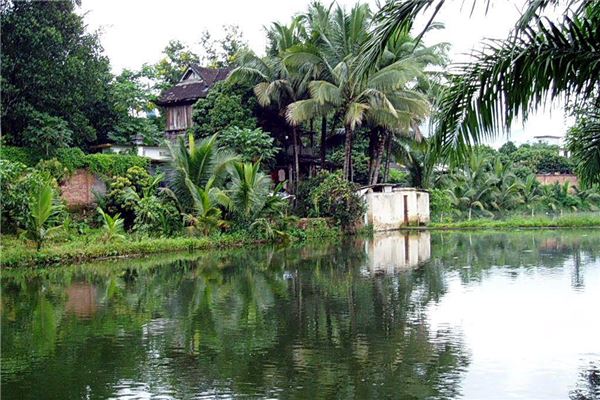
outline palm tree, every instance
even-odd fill
[[[185,221],[192,231],[198,231],[203,234],[207,234],[216,228],[224,226],[225,222],[221,218],[222,211],[219,207],[228,203],[227,197],[221,188],[227,177],[227,167],[239,158],[233,153],[220,149],[216,143],[216,135],[196,143],[194,137],[190,133],[187,146],[185,140],[180,137],[176,145],[169,145],[172,157],[173,174],[170,184],[172,191],[164,191],[172,196],[178,205]]]
[[[306,93],[307,82],[304,75],[293,69],[289,69],[283,61],[283,53],[287,47],[300,43],[300,39],[297,35],[302,32],[299,21],[294,20],[289,28],[276,23],[267,33],[271,41],[271,53],[277,53],[261,58],[251,51],[245,51],[238,57],[238,66],[230,74],[229,79],[235,81],[247,81],[255,83],[254,90],[258,103],[263,107],[276,106],[281,116],[285,115],[286,106],[302,98]],[[290,180],[294,186],[299,180],[299,142],[297,126],[291,125],[291,130],[293,157],[293,175]]]
[[[542,197],[540,193],[540,184],[536,179],[535,175],[531,174],[526,177],[526,178],[520,188],[520,194],[523,203],[527,208],[531,210],[531,216],[534,216],[535,209],[538,202]]]
[[[317,9],[310,14],[318,22],[317,28],[312,30],[316,38],[314,42],[291,48],[287,53],[285,59],[287,63],[298,67],[315,79],[308,84],[311,98],[297,101],[289,106],[287,116],[292,124],[297,124],[333,113],[343,122],[345,134],[344,161],[344,174],[347,179],[352,179],[352,165],[351,154],[354,130],[365,123],[372,127],[373,143],[380,136],[386,137],[392,131],[406,133],[413,128],[415,120],[427,114],[429,108],[425,95],[407,87],[420,76],[422,58],[403,52],[399,40],[378,62],[378,71],[368,78],[357,72],[361,61],[360,49],[368,39],[371,14],[368,5],[356,5],[348,14],[340,7],[330,10]],[[384,140],[379,140],[376,145],[372,145],[370,182],[374,183],[377,179],[376,165],[380,164]],[[322,128],[321,158],[324,159],[324,133]],[[324,22],[328,15],[330,20]]]
[[[568,150],[572,153],[572,157],[575,162],[575,168],[582,185],[587,186],[591,186],[594,184],[600,184],[600,110],[592,110],[583,113],[576,126],[571,129],[567,137]]]
[[[575,0],[566,2],[560,21],[553,21],[542,16],[548,6],[561,4],[558,0],[529,0],[528,7],[507,39],[500,41],[487,41],[482,51],[475,53],[473,61],[462,66],[460,71],[450,79],[450,85],[438,103],[439,111],[436,117],[436,152],[441,155],[447,154],[461,159],[466,153],[470,145],[509,129],[515,118],[521,116],[526,119],[529,113],[536,110],[545,102],[546,98],[555,99],[566,97],[576,104],[591,104],[597,109],[600,105],[600,65],[598,53],[600,46],[600,2],[593,0]],[[432,9],[431,22],[446,0],[407,0],[390,2],[374,17],[379,23],[370,41],[365,45],[365,57],[361,69],[368,71],[381,54],[387,43],[397,30],[409,30],[418,14]],[[586,149],[598,155],[597,129],[592,133],[580,136],[587,143],[594,144]],[[582,169],[597,175],[599,171],[595,163],[591,169]],[[589,125],[583,127],[587,132],[594,127]]]
[[[228,191],[229,199],[229,207],[240,220],[246,222],[255,220],[261,214],[266,203],[271,194],[272,181],[269,176],[260,171],[260,161],[253,163],[248,163],[236,162],[230,167],[231,181]]]
[[[173,173],[170,177],[169,185],[173,191],[174,197],[184,212],[189,212],[197,208],[197,196],[199,188],[207,192],[221,186],[227,177],[227,169],[229,165],[238,159],[237,155],[218,147],[216,140],[216,135],[203,139],[198,144],[190,133],[187,143],[181,136],[175,145],[169,144],[172,160]]]
[[[44,243],[52,233],[60,228],[59,226],[50,227],[47,225],[51,224],[53,218],[58,214],[60,207],[56,204],[53,187],[46,185],[40,187],[35,195],[31,200],[28,208],[29,213],[24,236],[36,243],[36,249],[39,251]]]

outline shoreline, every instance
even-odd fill
[[[107,243],[96,242],[92,243],[83,243],[77,240],[73,240],[63,243],[53,243],[45,246],[38,253],[34,247],[14,237],[2,236],[2,242],[0,258],[1,269],[31,268],[55,266],[61,264],[69,264],[100,261],[141,258],[147,255],[200,251],[232,249],[254,246],[279,245],[278,242],[248,237],[243,237],[239,234],[223,234],[216,236],[200,237],[150,238],[134,239],[130,237],[124,240]],[[289,243],[301,243],[324,239],[337,240],[343,235],[338,229],[330,228],[316,231],[307,230],[301,235],[292,234]],[[87,237],[89,241],[94,237]]]
[[[60,243],[49,243],[38,253],[33,246],[14,236],[2,235],[0,263],[3,269],[47,267],[56,265],[100,261],[140,258],[149,255],[168,253],[219,250],[241,248],[252,246],[277,245],[277,242],[251,237],[244,233],[237,232],[204,237],[144,238],[127,237],[123,240],[106,243],[101,242],[98,237],[91,235]],[[399,227],[399,231],[504,231],[512,229],[525,230],[547,230],[584,228],[591,229],[600,229],[600,214],[596,215],[569,215],[556,218],[542,217],[514,217],[502,220],[480,219],[442,223],[431,223],[426,226],[413,226]],[[316,240],[331,239],[336,240],[345,235],[337,228],[310,229],[290,231],[290,243],[303,243]]]

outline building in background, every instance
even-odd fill
[[[165,90],[155,102],[160,108],[166,119],[165,135],[170,139],[186,132],[186,130],[192,126],[192,117],[193,105],[198,99],[206,97],[210,89],[218,82],[227,78],[230,71],[229,68],[214,69],[202,67],[196,64],[192,64],[184,74],[179,83],[169,89]]]

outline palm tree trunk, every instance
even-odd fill
[[[321,169],[325,169],[326,148],[326,144],[327,128],[327,119],[324,115],[321,120],[321,128],[320,149],[320,157]]]
[[[385,146],[386,140],[389,140],[389,134],[385,131],[383,137],[379,138],[376,150],[375,148],[376,156],[374,162],[372,176],[370,183],[372,185],[377,184],[382,160]]]
[[[392,141],[392,137],[390,136],[389,135],[387,143],[386,156],[386,162],[385,166],[384,173],[383,181],[386,182],[388,181],[389,170],[390,158],[391,149]]]
[[[353,129],[349,126],[345,126],[345,136],[344,159],[344,163],[343,170],[344,178],[351,181],[351,174],[352,162],[351,157],[352,143]]]
[[[293,170],[294,180],[294,193],[300,180],[299,159],[298,136],[297,131],[297,127],[293,125],[292,130],[293,149],[294,165]]]

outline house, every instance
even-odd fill
[[[192,108],[194,104],[198,99],[206,97],[210,89],[219,81],[226,79],[231,69],[227,68],[215,69],[202,67],[196,64],[191,64],[182,77],[179,83],[163,92],[155,102],[162,110],[166,117],[166,124],[165,133],[168,139],[184,133],[192,126]]]

